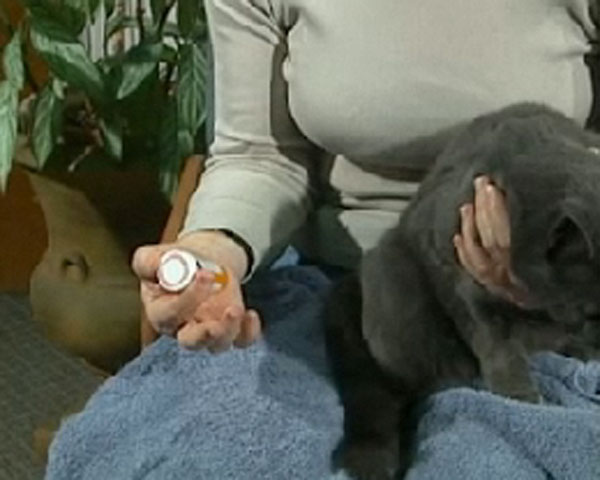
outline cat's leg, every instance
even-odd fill
[[[361,320],[361,295],[358,277],[347,277],[342,283],[335,286],[329,301],[326,314],[327,348],[344,407],[344,438],[334,454],[334,464],[336,468],[344,468],[351,477],[362,480],[385,480],[392,479],[398,467],[399,454],[397,428],[398,410],[397,399],[387,383],[383,373],[370,354],[366,343],[362,335]]]
[[[485,385],[491,391],[500,395],[532,403],[539,403],[541,396],[530,375],[527,350],[521,338],[515,334],[516,329],[511,328],[512,323],[519,322],[520,313],[517,308],[510,305],[503,301],[493,298],[479,286],[469,280],[463,282],[459,287],[459,291],[468,308],[472,320],[469,343],[479,361],[481,375]]]
[[[481,372],[485,383],[489,390],[500,395],[531,403],[540,403],[541,396],[529,373],[529,366],[526,352],[518,342],[505,341],[501,343],[494,342],[495,346],[480,357]]]
[[[443,327],[445,314],[439,306],[413,253],[404,246],[396,244],[381,246],[366,256],[362,265],[360,291],[356,282],[354,297],[350,293],[337,302],[338,308],[345,307],[336,325],[330,328],[332,351],[337,366],[345,412],[345,439],[340,449],[341,464],[357,479],[394,479],[394,472],[402,476],[410,464],[410,452],[415,424],[413,407],[423,394],[428,392],[438,378],[441,345],[453,344],[444,340],[453,334]],[[448,350],[448,363],[454,362],[452,346]],[[362,292],[362,305],[350,299],[358,297],[358,291]]]
[[[395,393],[397,412],[397,443],[399,451],[397,473],[401,479],[410,466],[414,449],[414,436],[418,422],[416,407],[419,402],[442,384],[453,381],[471,380],[476,373],[476,366],[470,353],[459,336],[453,323],[439,301],[437,288],[446,274],[440,267],[432,278],[422,262],[437,263],[434,250],[428,248],[424,239],[410,238],[388,236],[376,250],[364,257],[361,283],[363,295],[362,318],[362,333],[370,353],[382,370],[391,378]]]

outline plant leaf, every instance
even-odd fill
[[[181,36],[181,33],[179,27],[176,23],[172,22],[166,22],[163,29],[163,35],[165,36],[169,36],[177,38]]]
[[[12,168],[13,161],[17,137],[18,113],[18,92],[9,81],[4,81],[0,83],[0,190],[5,193],[9,174]]]
[[[111,38],[110,37],[119,31],[123,29],[128,28],[139,29],[139,22],[137,18],[126,14],[119,12],[107,22],[107,37]],[[143,25],[146,31],[152,30],[153,25],[148,19],[143,19]]]
[[[178,22],[179,28],[182,35],[187,38],[190,38],[194,32],[197,23],[200,18],[202,7],[202,2],[195,0],[178,0],[177,6]]]
[[[166,7],[166,0],[150,0],[150,4],[152,13],[153,20],[157,23]]]
[[[59,25],[72,36],[78,36],[83,30],[87,22],[88,18],[85,10],[81,10],[62,2],[42,0],[25,0],[25,3],[35,21],[50,21]]]
[[[91,20],[94,16],[100,4],[100,0],[62,0],[60,7],[63,8],[69,8],[79,13],[84,16],[86,20]]]
[[[123,152],[123,127],[120,118],[116,115],[112,114],[108,114],[100,118],[99,124],[104,144],[105,151],[112,157],[117,160],[121,160]]]
[[[117,99],[122,99],[133,93],[140,85],[155,69],[161,57],[163,50],[163,45],[159,43],[141,44],[134,47],[128,51],[123,68],[123,77],[117,93]]]
[[[60,100],[64,100],[65,98],[65,92],[66,84],[62,80],[55,78],[53,78],[51,85],[55,96],[59,98]]]
[[[177,88],[178,104],[178,114],[180,130],[183,129],[188,130],[193,136],[203,123],[206,117],[206,105],[205,98],[207,62],[203,51],[201,47],[194,43],[187,43],[182,46],[180,50],[181,57],[179,64],[179,76]]]
[[[101,3],[101,0],[87,0],[87,7],[88,15],[92,18],[94,17]]]
[[[178,58],[178,54],[177,50],[173,47],[169,45],[163,44],[163,51],[161,55],[160,61],[162,62],[171,63],[176,63]]]
[[[103,0],[105,8],[106,18],[110,18],[112,15],[115,9],[116,5],[116,0]]]
[[[110,18],[106,21],[106,37],[109,38],[124,27],[126,16],[122,11],[119,11],[113,15],[111,14]]]
[[[53,82],[50,82],[41,92],[36,102],[34,123],[32,134],[33,151],[37,161],[39,169],[43,168],[54,148],[59,131],[62,118],[62,100],[57,96]]]
[[[90,98],[103,103],[106,99],[104,81],[101,71],[89,58],[83,45],[76,40],[69,32],[51,20],[44,18],[34,18],[31,27],[31,39],[35,48],[47,62],[52,72],[58,77],[74,87],[83,90]]]
[[[13,86],[17,90],[21,90],[24,85],[24,71],[21,42],[21,32],[20,29],[16,31],[11,40],[6,47],[4,51],[3,60],[4,73],[7,79]]]

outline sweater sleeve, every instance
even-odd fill
[[[301,134],[292,120],[288,108],[286,83],[283,77],[283,65],[287,54],[284,30],[278,23],[268,0],[205,0],[215,59],[215,138],[198,188],[192,197],[182,235],[202,229],[227,229],[241,237],[250,247],[254,256],[253,271],[273,255],[290,239],[291,235],[304,221],[311,206],[311,183],[315,147]]]

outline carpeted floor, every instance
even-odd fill
[[[44,464],[33,451],[33,433],[35,429],[75,409],[85,401],[101,382],[102,378],[85,365],[83,361],[72,357],[54,347],[40,334],[31,318],[30,309],[26,295],[0,293],[0,480],[37,480],[43,478]]]

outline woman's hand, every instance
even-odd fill
[[[521,306],[525,306],[529,301],[526,289],[512,273],[510,259],[510,226],[508,212],[502,192],[490,182],[489,178],[482,176],[475,179],[475,195],[474,204],[465,204],[460,208],[461,226],[461,232],[455,235],[453,240],[460,263],[473,277],[476,281],[483,285],[491,292],[501,296]]]
[[[225,244],[215,248],[215,237],[209,242],[210,257],[202,252],[202,244],[207,235],[198,234],[198,243],[185,237],[183,242],[140,247],[134,254],[132,268],[140,280],[141,298],[148,320],[157,332],[176,337],[180,344],[189,349],[200,349],[205,348],[214,353],[226,350],[233,345],[242,347],[250,344],[260,335],[260,319],[256,311],[245,308],[241,291],[239,269],[235,265],[235,261],[229,262],[227,252],[230,246]],[[228,277],[227,283],[216,291],[214,285],[214,274],[206,269],[198,271],[193,282],[181,292],[171,293],[161,288],[157,280],[157,271],[161,255],[171,248],[186,248],[213,260],[225,269]],[[223,236],[225,243],[230,240]]]

